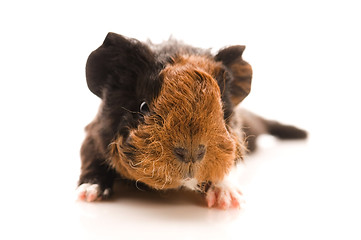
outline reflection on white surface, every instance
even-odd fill
[[[333,157],[324,153],[322,148],[312,145],[317,141],[312,138],[308,141],[275,142],[271,149],[268,144],[246,159],[245,163],[240,166],[239,182],[242,187],[247,202],[243,210],[230,210],[208,209],[202,196],[194,192],[187,191],[153,192],[145,191],[117,182],[114,196],[108,201],[90,203],[75,201],[75,181],[62,181],[61,172],[54,172],[52,181],[39,186],[33,185],[31,180],[23,185],[22,191],[15,192],[12,199],[5,200],[3,215],[9,225],[5,232],[10,232],[19,239],[29,236],[57,239],[71,238],[78,239],[119,239],[119,237],[137,239],[197,239],[201,238],[218,239],[265,239],[271,236],[277,236],[282,239],[296,238],[303,239],[317,239],[335,236],[340,238],[351,239],[357,236],[355,230],[360,222],[359,191],[354,191],[358,188],[360,177],[357,169],[351,169],[353,159],[342,159],[342,165],[338,157],[340,152],[336,151]],[[76,179],[76,174],[67,173]]]

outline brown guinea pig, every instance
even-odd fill
[[[245,46],[233,46],[222,49],[214,56],[209,51],[193,47],[174,40],[157,45],[150,43],[144,43],[109,32],[101,46],[90,54],[86,67],[86,76],[89,89],[103,100],[95,120],[86,127],[87,135],[81,149],[82,164],[77,197],[82,200],[93,201],[109,197],[114,180],[117,176],[140,183],[157,190],[175,189],[185,187],[198,191],[204,194],[209,207],[231,208],[240,206],[242,202],[242,194],[238,188],[226,180],[230,171],[243,157],[246,152],[254,150],[257,136],[266,133],[285,139],[306,137],[306,132],[292,126],[283,125],[277,122],[266,120],[236,106],[249,94],[251,87],[252,67],[241,58]]]

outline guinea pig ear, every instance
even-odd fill
[[[88,58],[86,66],[86,76],[88,88],[96,95],[102,99],[103,97],[104,88],[110,91],[115,90],[123,90],[130,94],[135,90],[139,76],[146,73],[154,58],[152,53],[147,46],[134,39],[129,39],[117,34],[109,32],[107,35],[103,43],[99,48],[92,52]]]
[[[231,74],[233,78],[229,86],[230,88],[231,100],[234,105],[235,106],[241,102],[250,92],[251,88],[252,73],[252,69],[250,65],[245,61],[242,58],[243,51],[245,50],[245,46],[239,45],[231,46],[221,50],[218,53],[215,57],[215,61],[220,61],[227,67]]]

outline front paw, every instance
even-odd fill
[[[206,200],[209,208],[214,207],[222,209],[238,208],[239,209],[245,204],[245,200],[244,200],[242,192],[236,187],[233,186],[227,183],[220,183],[218,184],[212,185],[208,190],[206,194]]]
[[[111,191],[111,189],[110,188],[102,189],[101,188],[99,184],[83,183],[78,187],[76,191],[78,200],[90,202],[98,201],[100,200],[109,198]]]

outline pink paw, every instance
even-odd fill
[[[104,189],[106,190],[102,191],[99,185],[97,184],[84,183],[79,186],[76,191],[77,191],[77,196],[79,201],[80,200],[90,202],[92,202],[100,200],[104,198],[107,198],[110,194],[110,189]]]
[[[223,209],[236,208],[240,209],[245,202],[242,192],[238,189],[234,187],[230,186],[226,184],[219,184],[221,185],[211,186],[210,188],[207,192],[206,196],[206,200],[208,205],[208,207],[217,207]]]

